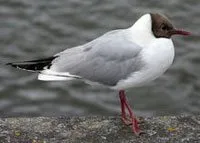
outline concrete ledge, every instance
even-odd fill
[[[200,116],[187,116],[183,115],[177,117],[173,116],[169,116],[149,118],[144,118],[144,123],[140,127],[147,133],[137,137],[133,134],[130,127],[122,124],[120,119],[118,116],[114,117],[100,117],[96,116],[92,117],[74,117],[70,118],[62,117],[48,117],[26,118],[4,118],[0,119],[0,143],[7,143],[9,142],[14,143],[63,143],[78,142],[105,143],[103,142],[126,143],[130,142],[139,143],[177,143],[195,143],[200,142]]]

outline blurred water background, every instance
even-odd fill
[[[119,28],[126,28],[132,25],[139,17],[147,12],[160,12],[167,15],[173,22],[175,26],[191,31],[194,35],[190,37],[175,37],[173,38],[176,49],[176,57],[173,66],[160,78],[150,83],[146,87],[131,89],[127,91],[129,101],[137,115],[143,116],[174,115],[186,113],[189,114],[195,114],[199,113],[200,107],[200,39],[199,35],[200,33],[200,2],[192,0],[170,0],[166,1],[150,0],[146,1],[134,0],[120,0],[118,1],[96,0],[6,0],[0,0],[0,59],[1,63],[41,58],[50,56],[67,48],[86,43],[108,31]],[[31,73],[0,65],[0,117],[11,116],[56,116],[63,115],[67,116],[82,115],[117,115],[120,111],[120,106],[117,92],[107,89],[102,89],[98,87],[92,87],[82,82],[46,82],[36,80],[37,74]]]

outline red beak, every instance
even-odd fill
[[[171,35],[182,35],[186,36],[191,35],[191,33],[186,31],[177,29],[173,29],[171,32]]]

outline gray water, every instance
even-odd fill
[[[102,0],[38,0],[1,0],[0,5],[0,59],[1,63],[16,61],[36,59],[50,56],[67,48],[86,43],[108,31],[119,28],[126,28],[132,25],[139,17],[147,12],[160,12],[167,15],[173,22],[176,27],[180,27],[192,32],[194,36],[186,37],[175,37],[173,38],[176,49],[176,57],[173,65],[163,76],[144,87],[140,88],[131,89],[127,91],[128,99],[136,114],[141,116],[176,115],[185,113],[190,114],[195,114],[199,113],[200,105],[200,39],[200,2],[197,0],[170,0],[166,1],[150,0],[146,1],[136,0],[114,0],[110,1]],[[2,65],[0,65],[0,116],[56,116],[63,115],[67,116],[78,115],[115,115],[120,113],[120,107],[117,92],[104,88],[92,87],[82,82],[46,82],[37,80],[37,74],[19,70]]]

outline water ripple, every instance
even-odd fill
[[[200,21],[199,17],[200,13],[200,4],[198,1],[178,0],[161,1],[153,0],[146,1],[132,0],[115,1],[79,0],[61,0],[57,1],[53,0],[42,0],[38,1],[30,0],[2,0],[0,7],[0,48],[1,46],[0,60],[4,63],[8,62],[39,58],[52,55],[65,49],[71,47],[87,42],[97,37],[110,30],[118,28],[125,28],[131,25],[138,17],[147,12],[161,12],[167,14],[172,20],[176,27],[184,28],[192,32],[194,36],[188,37],[175,37],[174,42],[176,49],[176,58],[173,65],[164,76],[144,87],[129,90],[127,94],[133,96],[128,96],[130,104],[134,105],[137,114],[146,116],[153,115],[179,114],[184,113],[194,114],[199,112],[200,102],[200,97],[199,93],[200,89],[200,55],[200,34]],[[65,83],[67,82],[45,82],[36,80],[36,74],[29,73],[1,65],[0,76],[0,110],[1,116],[22,116],[57,115],[92,114],[109,115],[119,113],[120,109],[117,93],[109,90],[96,87],[91,87],[81,82]]]

